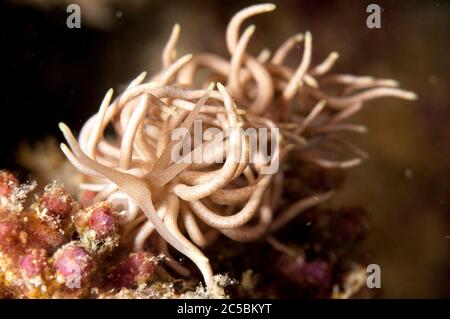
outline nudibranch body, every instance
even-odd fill
[[[210,53],[189,54],[176,59],[175,49],[180,33],[180,26],[176,24],[162,53],[162,69],[145,83],[145,71],[132,81],[124,91],[114,99],[112,90],[108,91],[97,113],[86,121],[77,140],[65,124],[59,125],[70,147],[62,143],[61,148],[69,160],[85,177],[86,182],[80,186],[83,191],[95,193],[94,203],[110,203],[114,209],[121,212],[117,217],[121,235],[121,243],[137,254],[146,251],[150,236],[157,250],[164,255],[166,264],[182,276],[189,276],[190,270],[172,258],[167,244],[192,260],[200,270],[207,286],[214,289],[213,269],[201,249],[213,244],[220,234],[236,241],[247,242],[270,238],[304,211],[328,200],[334,195],[333,191],[300,193],[294,197],[285,197],[286,168],[313,165],[322,169],[346,169],[361,163],[367,154],[341,136],[346,133],[365,133],[366,127],[346,122],[350,117],[361,109],[365,101],[388,96],[411,100],[417,98],[414,93],[399,89],[397,81],[345,74],[330,74],[339,56],[333,51],[320,64],[312,65],[312,34],[308,32],[291,36],[278,47],[271,56],[267,49],[255,56],[247,50],[256,27],[250,26],[241,33],[241,25],[249,18],[276,9],[273,4],[258,4],[240,11],[231,20],[225,32],[229,58]],[[178,129],[184,129],[191,135],[194,121],[201,121],[203,131],[213,128],[218,132],[232,132],[223,136],[225,143],[211,146],[211,140],[201,140],[201,160],[193,162],[173,159],[173,150],[178,146],[171,135]],[[269,162],[254,160],[263,157],[258,150],[250,156],[255,142],[242,132],[250,128],[279,133],[257,136],[256,145],[278,145]],[[97,217],[90,225],[99,237],[108,234],[113,222],[107,214]],[[292,67],[284,63],[287,56],[299,43],[303,43],[303,52],[298,66]],[[201,69],[209,69],[213,83],[200,83],[197,75]],[[275,161],[279,161],[279,170],[268,174],[263,172]],[[105,136],[106,127],[113,127],[113,136]],[[188,155],[193,155],[199,149],[192,149]]]

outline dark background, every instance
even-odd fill
[[[354,140],[369,152],[372,158],[349,173],[345,186],[335,201],[336,205],[344,204],[364,206],[370,216],[372,228],[368,238],[355,254],[367,262],[381,264],[383,297],[450,297],[450,150],[449,53],[450,7],[447,1],[276,1],[277,11],[252,19],[257,27],[251,46],[255,53],[265,47],[275,48],[287,37],[297,32],[312,31],[314,38],[314,62],[318,63],[333,49],[341,54],[335,70],[341,72],[398,79],[404,88],[418,93],[420,99],[415,102],[387,99],[370,102],[354,120],[369,126],[370,134]],[[257,1],[102,1],[108,5],[96,7],[97,0],[81,1],[82,29],[66,28],[66,5],[77,1],[14,0],[0,2],[0,75],[3,81],[0,92],[0,167],[16,169],[16,152],[21,142],[32,143],[50,135],[61,139],[56,123],[63,120],[77,131],[90,114],[94,113],[105,93],[111,86],[116,90],[143,70],[153,73],[159,69],[160,53],[174,23],[179,22],[182,28],[178,55],[206,50],[218,53],[225,53],[224,36],[226,24],[234,12]],[[379,3],[383,8],[381,29],[367,29],[365,22],[367,17],[366,8],[369,3]]]

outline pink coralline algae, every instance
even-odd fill
[[[16,179],[14,175],[6,171],[2,170],[0,170],[0,196],[4,197],[8,197],[11,193],[13,189],[17,187],[19,185],[19,181]]]
[[[103,287],[110,292],[111,287],[119,290],[125,287],[134,287],[138,284],[148,282],[152,276],[157,263],[153,255],[143,252],[129,255],[124,251],[118,250],[118,230],[117,213],[108,203],[98,203],[93,206],[84,208],[66,192],[61,184],[53,183],[45,188],[44,193],[35,197],[29,208],[21,211],[11,211],[7,205],[0,207],[0,286],[6,297],[31,298],[80,298],[92,295],[92,290],[101,295]],[[3,191],[1,197],[7,204],[16,189],[21,186],[12,174],[2,171],[2,183],[8,185],[7,192]],[[121,261],[105,261],[117,249],[119,256],[123,256]]]
[[[40,203],[43,208],[47,210],[50,215],[57,216],[61,216],[63,217],[70,213],[72,209],[71,197],[65,194],[60,192],[60,189],[55,192],[50,193],[44,195],[41,200]]]
[[[31,278],[40,275],[43,271],[45,267],[47,262],[46,257],[46,251],[43,249],[33,249],[25,255],[20,262],[20,268],[23,273],[25,277]]]
[[[81,282],[86,279],[89,275],[93,267],[93,263],[92,258],[83,248],[79,247],[69,244],[70,245],[61,248],[55,255],[55,264],[57,272],[61,275],[64,281],[69,286],[80,288],[81,286]]]
[[[148,280],[154,273],[155,266],[154,263],[155,256],[149,253],[145,252],[140,252],[138,253],[134,253],[130,255],[124,260],[117,265],[113,270],[109,276],[112,286],[116,288],[127,288],[131,289],[136,288],[141,284],[145,284]]]
[[[103,207],[99,207],[93,211],[89,220],[89,229],[93,230],[99,238],[105,238],[114,231],[117,227],[117,219],[113,215],[111,209]]]

